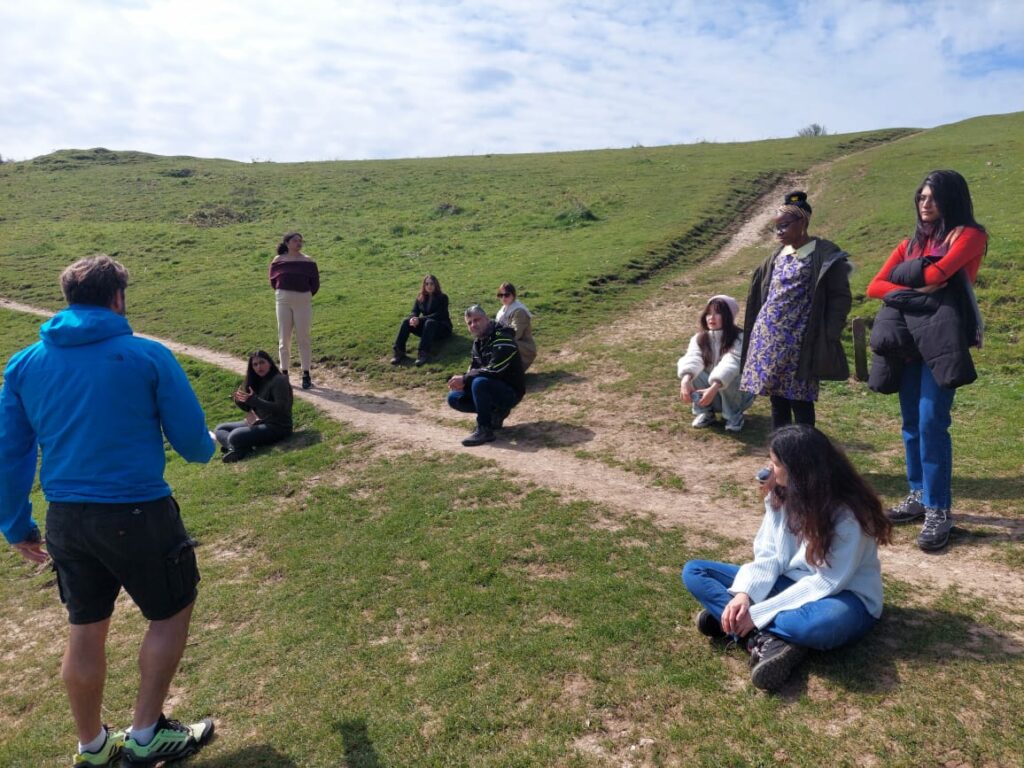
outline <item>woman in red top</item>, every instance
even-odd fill
[[[917,224],[913,237],[900,243],[867,287],[869,297],[885,300],[887,306],[910,306],[928,296],[948,307],[951,291],[964,295],[957,311],[945,314],[953,316],[955,341],[966,355],[963,364],[971,367],[970,376],[960,378],[961,382],[973,380],[973,369],[966,346],[980,346],[980,328],[971,289],[987,247],[987,233],[974,217],[972,199],[965,179],[956,171],[940,170],[929,173],[915,193]],[[942,386],[933,373],[945,365],[942,379],[949,380],[949,357],[936,361],[919,343],[897,362],[902,429],[910,494],[897,506],[887,511],[893,523],[905,523],[924,517],[924,525],[916,543],[924,550],[939,550],[947,544],[952,526],[951,507],[952,446],[949,434],[950,414],[956,384]],[[949,325],[928,330],[929,339],[919,336],[915,342],[934,342],[935,334],[950,334]],[[922,311],[906,309],[907,325],[921,321]],[[966,304],[973,307],[974,317],[962,307]],[[906,273],[914,272],[918,279],[911,282]],[[894,279],[894,269],[904,282]]]

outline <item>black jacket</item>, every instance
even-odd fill
[[[436,293],[432,295],[428,294],[426,300],[421,302],[417,296],[410,313],[410,317],[419,317],[434,320],[452,332],[452,322],[449,312],[449,299],[445,293]]]
[[[958,271],[943,289],[926,295],[911,289],[924,286],[924,268],[935,259],[919,258],[900,263],[890,272],[889,281],[908,286],[907,290],[890,291],[883,299],[883,306],[876,315],[869,342],[873,352],[872,366],[868,381],[869,389],[885,394],[898,393],[904,363],[923,360],[940,386],[952,389],[976,381],[977,374],[969,349],[977,335],[979,318],[971,286],[963,270]]]
[[[484,376],[502,381],[514,389],[519,399],[525,394],[525,378],[513,328],[492,321],[482,337],[474,339],[471,352],[471,365],[464,377],[465,388],[469,388],[472,379],[478,376]]]
[[[816,245],[811,254],[813,290],[810,314],[800,351],[796,377],[802,380],[814,378],[829,380],[846,380],[849,375],[849,365],[840,340],[852,302],[848,276],[852,269],[847,253],[828,240],[816,238]],[[745,362],[754,323],[768,295],[774,266],[781,247],[754,272],[746,302],[741,368]]]

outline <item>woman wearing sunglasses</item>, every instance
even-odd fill
[[[496,322],[509,326],[514,329],[517,344],[524,371],[529,368],[536,357],[537,349],[532,333],[532,315],[524,304],[518,301],[515,286],[509,282],[503,282],[499,288],[496,295],[502,304],[495,317]]]
[[[775,235],[781,247],[754,271],[746,303],[740,390],[771,398],[772,430],[794,422],[814,426],[819,379],[845,380],[850,372],[840,338],[852,302],[848,279],[852,267],[848,254],[830,241],[809,236],[808,231],[812,210],[803,191],[788,193],[775,218]]]

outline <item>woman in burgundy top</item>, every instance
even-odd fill
[[[316,262],[301,251],[303,239],[299,232],[290,232],[285,234],[277,249],[277,256],[271,263],[269,269],[269,281],[275,290],[281,372],[287,376],[290,360],[292,331],[294,329],[299,348],[302,371],[302,388],[309,389],[312,385],[310,374],[311,358],[311,341],[312,297],[319,290],[319,274]]]
[[[889,378],[897,378],[886,391],[899,391],[909,495],[887,513],[892,522],[903,523],[925,518],[917,543],[922,550],[936,550],[946,546],[952,526],[951,507],[952,449],[949,430],[955,387],[974,380],[975,374],[967,347],[980,345],[981,325],[972,287],[987,246],[987,233],[974,217],[972,199],[965,179],[956,171],[940,170],[928,174],[914,195],[917,218],[915,235],[899,244],[867,287],[868,296],[885,301],[872,333],[872,345],[876,352],[876,364],[887,366]],[[880,358],[876,340],[884,311],[907,329],[904,345]]]

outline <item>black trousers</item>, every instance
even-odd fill
[[[792,400],[778,396],[770,396],[773,430],[792,423],[815,425],[815,405],[813,401]]]
[[[405,354],[407,339],[411,333],[420,337],[418,349],[418,356],[423,357],[428,354],[433,343],[450,335],[451,327],[432,319],[420,318],[420,323],[415,327],[410,326],[409,322],[410,318],[405,318],[401,325],[394,344],[394,351],[401,356]]]

